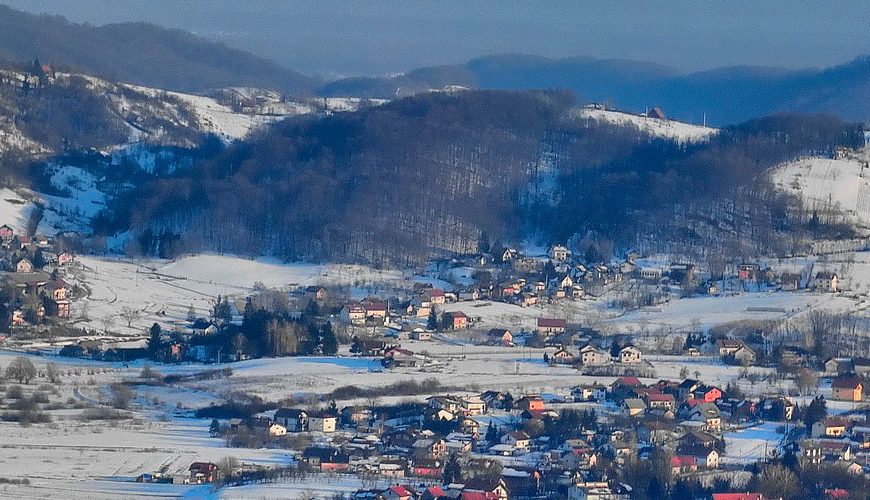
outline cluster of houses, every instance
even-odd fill
[[[607,386],[597,383],[576,386],[564,397],[525,394],[517,398],[506,392],[489,390],[479,394],[441,394],[428,397],[424,404],[389,406],[348,406],[341,409],[308,411],[304,408],[280,408],[267,417],[229,421],[230,430],[242,426],[277,439],[292,433],[318,433],[312,444],[299,451],[299,465],[312,472],[346,473],[389,480],[391,487],[359,490],[353,498],[500,499],[554,497],[579,499],[592,498],[630,498],[630,487],[610,480],[599,465],[607,463],[620,467],[633,457],[649,460],[665,449],[673,478],[722,472],[726,431],[754,426],[763,421],[782,422],[784,426],[799,419],[798,405],[782,395],[752,398],[726,394],[725,390],[697,379],[668,380],[646,383],[635,377],[619,377]],[[781,445],[804,461],[837,465],[852,474],[868,474],[863,465],[870,454],[870,424],[856,416],[823,418],[801,433],[787,433]],[[863,399],[863,381],[853,374],[835,377],[833,399],[852,401]],[[545,431],[569,411],[584,411],[597,408],[598,415],[558,436]],[[451,482],[442,481],[451,464],[459,469]],[[636,362],[628,349],[626,363]]]
[[[71,312],[71,300],[73,296],[73,288],[60,277],[60,269],[73,263],[75,255],[66,251],[58,251],[54,242],[50,239],[37,239],[17,234],[9,225],[1,225],[0,230],[0,278],[11,296],[7,298],[11,311],[8,324],[14,329],[39,324],[49,317],[68,318]]]

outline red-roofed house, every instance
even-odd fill
[[[674,411],[676,407],[674,394],[652,393],[647,394],[647,403],[650,408],[662,408],[667,410]]]
[[[441,486],[437,485],[426,488],[423,494],[423,500],[438,500],[442,498],[446,498],[447,494]]]
[[[715,493],[711,496],[713,500],[765,500],[765,497],[760,493],[750,493]]]
[[[680,474],[697,471],[697,463],[694,456],[674,456],[671,460],[672,475],[676,476]]]
[[[461,311],[457,311],[450,314],[452,321],[452,325],[453,329],[464,329],[468,327],[468,316]]]
[[[208,462],[193,462],[189,468],[189,482],[198,484],[205,483],[210,483],[216,480],[218,468],[216,464]]]
[[[11,241],[14,237],[14,231],[9,225],[3,224],[5,225],[0,226],[0,239],[7,242]]]
[[[537,332],[544,334],[555,334],[564,333],[567,328],[567,321],[564,319],[542,318],[537,318]]]
[[[516,401],[515,406],[519,409],[531,412],[544,411],[544,400],[540,396],[532,395],[528,395],[530,396],[525,396],[520,399]]]
[[[446,299],[445,293],[443,290],[436,288],[432,288],[428,293],[432,304],[441,305],[445,303]]]
[[[407,487],[400,485],[396,485],[391,487],[384,493],[383,498],[386,500],[410,500],[415,496]]]

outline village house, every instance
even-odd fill
[[[645,412],[647,407],[643,400],[638,398],[627,398],[623,400],[622,406],[622,410],[625,416],[630,417],[639,417]]]
[[[647,267],[643,267],[640,271],[640,275],[641,279],[650,282],[658,282],[662,277],[662,270],[659,268]]]
[[[622,348],[619,352],[619,359],[620,363],[632,364],[636,363],[640,363],[642,360],[642,353],[640,349],[632,345],[629,345]]]
[[[863,400],[863,384],[860,378],[854,375],[842,375],[835,378],[832,382],[832,400],[845,401],[859,402]]]
[[[19,273],[31,273],[35,270],[33,264],[28,258],[21,258],[16,264],[15,271]]]
[[[314,431],[326,433],[331,433],[336,431],[337,423],[337,416],[323,412],[319,412],[309,416],[308,422],[310,431]]]
[[[784,291],[795,291],[799,289],[801,280],[801,275],[797,273],[783,272],[780,277],[781,289]]]
[[[188,467],[189,475],[188,482],[195,484],[212,483],[217,479],[218,471],[218,467],[216,464],[209,462],[194,462]]]
[[[818,442],[813,440],[801,440],[797,445],[798,458],[804,463],[815,465],[820,464],[823,458],[822,449]]]
[[[544,411],[544,401],[539,395],[528,395],[521,398],[515,402],[515,407],[520,410],[527,411],[531,413]]]
[[[453,414],[459,413],[462,407],[462,400],[459,398],[451,396],[433,396],[426,399],[429,407],[435,410],[444,410]]]
[[[813,424],[811,431],[811,436],[814,438],[840,438],[846,436],[847,422],[840,418],[835,418],[831,417],[819,421]]]
[[[340,415],[340,419],[343,425],[353,428],[367,427],[373,416],[371,408],[361,405],[354,405],[342,408]]]
[[[466,416],[478,416],[486,413],[486,403],[478,396],[463,397],[461,401],[462,413]]]
[[[504,444],[510,445],[514,450],[521,452],[529,452],[531,440],[529,435],[522,431],[513,431],[502,436],[501,441]]]
[[[326,288],[321,286],[307,286],[305,289],[305,294],[318,301],[323,301],[326,297]]]
[[[7,243],[13,240],[14,236],[15,236],[14,231],[11,227],[4,223],[0,228],[0,240]]]
[[[694,406],[688,413],[688,419],[692,421],[703,422],[702,430],[713,432],[721,432],[722,428],[721,415],[717,406],[712,403],[701,403]]]
[[[502,345],[507,346],[513,346],[513,336],[510,330],[504,329],[500,329],[496,328],[494,329],[490,329],[487,333],[487,338],[489,343],[493,343]]]
[[[430,303],[434,305],[442,305],[446,303],[446,295],[444,290],[437,288],[430,288],[426,294],[428,297]]]
[[[308,416],[306,412],[300,409],[288,408],[279,408],[274,415],[274,420],[284,426],[287,431],[292,432],[303,432],[308,430]]]
[[[63,300],[67,299],[68,291],[66,283],[62,279],[58,278],[50,281],[45,285],[45,290],[48,295],[52,300],[56,301]]]
[[[676,401],[673,394],[657,393],[650,392],[646,397],[649,408],[661,408],[670,411],[675,411],[676,407]]]
[[[440,478],[443,473],[443,465],[441,461],[437,459],[429,459],[421,458],[413,461],[412,469],[412,473],[414,476],[423,477]]]
[[[559,348],[551,357],[552,361],[557,364],[573,364],[575,357],[569,351],[563,348]]]
[[[508,500],[509,494],[506,483],[502,478],[489,475],[480,475],[467,480],[463,486],[460,498],[462,500]],[[483,496],[476,495],[483,494]]]
[[[57,260],[57,264],[60,266],[66,266],[74,261],[74,254],[67,252],[63,252],[58,255]]]
[[[339,471],[348,469],[349,463],[349,456],[336,449],[332,448],[317,446],[310,446],[303,451],[302,460],[308,467],[318,469],[322,472]]]
[[[479,396],[485,402],[488,408],[492,408],[506,410],[512,409],[514,405],[512,396],[508,393],[489,390],[491,391],[486,391]]]
[[[469,323],[469,319],[467,315],[461,311],[457,311],[452,313],[448,313],[451,319],[450,320],[451,327],[455,330],[467,328]]]
[[[738,279],[742,281],[756,281],[759,269],[759,265],[752,263],[739,264],[737,273]]]
[[[365,316],[366,320],[382,321],[386,319],[388,310],[387,304],[379,300],[370,300],[362,304],[365,309]]]
[[[590,344],[587,344],[580,349],[579,356],[582,365],[587,366],[598,366],[605,365],[610,363],[610,357],[609,353],[596,348]]]
[[[734,339],[720,339],[716,341],[716,346],[720,357],[725,358],[734,355],[737,351],[745,346],[745,345],[742,341]]]
[[[824,363],[824,369],[827,374],[838,375],[842,375],[852,373],[854,372],[854,364],[851,358],[836,358],[832,357],[827,359]]]
[[[278,437],[286,435],[287,431],[286,427],[276,422],[272,422],[267,428],[267,435],[274,437]]]
[[[548,254],[551,260],[558,262],[562,262],[567,261],[570,255],[570,252],[566,246],[562,245],[552,245],[549,250]]]
[[[605,386],[595,383],[596,384],[577,386],[572,389],[571,394],[575,402],[602,401],[606,398],[607,390]]]
[[[396,347],[392,347],[385,351],[381,364],[387,368],[412,367],[419,367],[424,365],[426,360],[424,356],[416,354],[408,350]]]
[[[342,322],[354,325],[364,325],[366,318],[366,308],[359,304],[346,304],[340,312],[340,318]]]
[[[676,477],[676,476],[697,471],[697,463],[695,457],[683,455],[677,455],[671,458],[671,468],[672,476]]]
[[[818,291],[825,292],[835,292],[839,291],[839,280],[837,275],[835,272],[825,271],[821,271],[815,274],[813,281],[813,288]]]
[[[56,313],[57,317],[62,318],[69,318],[71,313],[71,302],[68,300],[56,300]]]
[[[432,341],[432,333],[421,328],[415,328],[411,334],[411,338],[418,341]]]
[[[439,438],[422,438],[414,441],[412,448],[414,452],[414,456],[418,458],[435,459],[439,459],[447,455],[447,449],[446,440]]]
[[[564,333],[567,329],[567,321],[564,319],[542,318],[537,318],[537,331],[542,334],[547,335],[559,334]]]
[[[870,449],[870,426],[861,426],[857,425],[851,428],[850,434],[851,440],[857,444],[858,448],[862,450],[866,450]]]

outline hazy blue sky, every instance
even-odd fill
[[[863,1],[680,1],[676,0],[583,2],[505,1],[479,2],[456,0],[421,2],[411,1],[143,0],[0,0],[22,10],[60,14],[75,22],[98,24],[140,20],[190,31],[254,53],[306,73],[354,75],[370,75],[401,71],[427,65],[460,62],[484,54],[512,52],[557,56],[588,55],[605,58],[625,58],[654,61],[689,71],[736,64],[773,65],[788,67],[828,66],[870,53],[870,3]]]

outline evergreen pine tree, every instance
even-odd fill
[[[321,328],[321,333],[322,351],[324,355],[334,356],[338,352],[338,342],[335,334],[329,321],[325,321]]]
[[[159,324],[153,323],[149,330],[149,337],[147,341],[147,348],[150,358],[157,361],[161,347],[161,338],[162,330]]]
[[[434,306],[430,306],[430,311],[427,322],[427,330],[436,330],[438,326],[437,315]]]
[[[443,484],[450,484],[456,482],[461,476],[461,468],[457,454],[453,453],[448,458],[444,466],[443,473]]]
[[[485,436],[485,440],[490,444],[495,444],[498,439],[498,432],[495,426],[490,422],[487,429]]]
[[[220,432],[220,424],[218,420],[214,418],[211,422],[209,430],[210,435],[213,437],[217,436]]]

